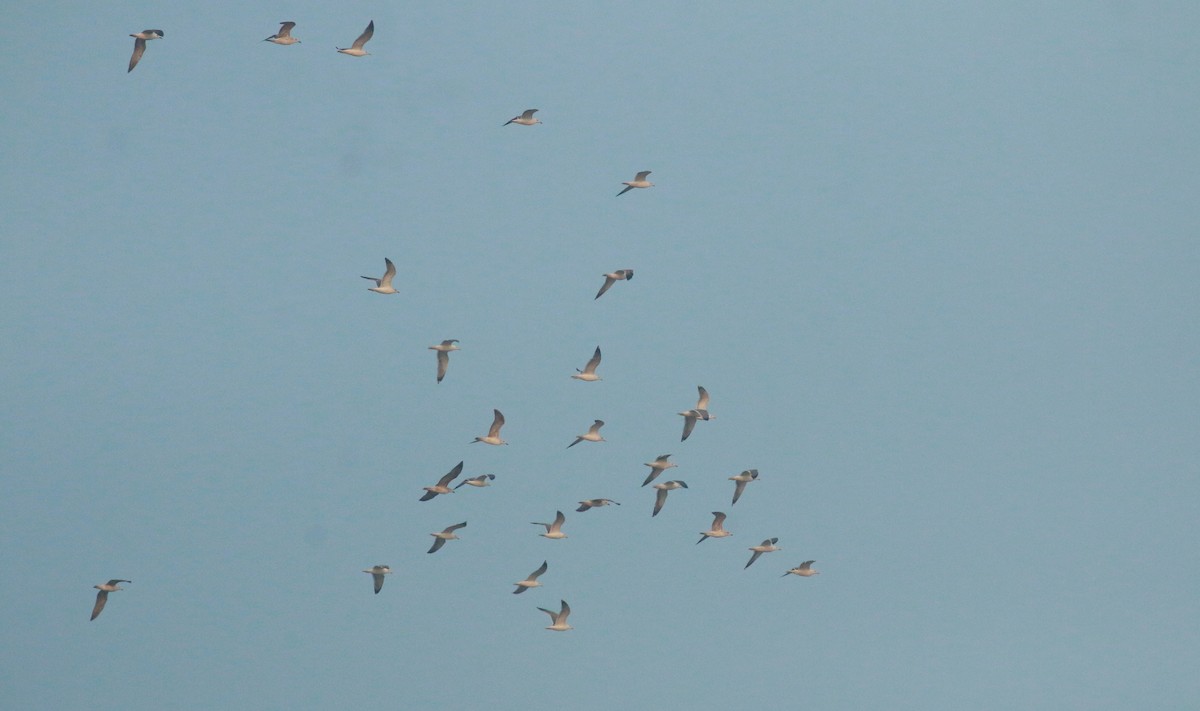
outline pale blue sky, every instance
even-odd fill
[[[0,425],[0,702],[18,709],[574,708],[1068,709],[1193,708],[1200,693],[1197,317],[1200,86],[1195,3],[730,3],[711,9],[684,2],[526,3],[237,3],[220,1],[185,9],[148,2],[10,4],[2,22]],[[670,451],[685,482],[655,519],[642,463]],[[466,476],[495,473],[494,486],[418,504],[421,490],[462,459]],[[681,417],[703,383],[718,417],[680,444]],[[92,586],[115,576],[135,581],[91,623]],[[397,297],[365,291],[388,255],[404,272]],[[465,444],[487,430],[493,406],[506,413],[508,448]],[[732,538],[694,545],[715,509],[727,511]],[[130,75],[131,31],[164,29]],[[605,351],[600,384],[571,381],[597,344]],[[440,385],[428,344],[462,340]],[[464,519],[470,526],[433,557],[428,533]],[[603,272],[629,266],[637,276],[593,302]],[[763,474],[731,508],[729,476],[749,467]],[[377,30],[363,59],[338,55],[373,18]],[[535,535],[557,508],[568,512],[565,542]],[[543,587],[515,597],[510,586],[549,559]],[[571,633],[544,631],[560,598],[572,603]],[[282,20],[296,20],[300,46],[263,43]],[[379,562],[396,569],[378,597],[360,570]],[[749,546],[774,535],[782,548],[744,571]],[[608,442],[564,448],[597,417]],[[576,500],[608,496],[624,505],[574,514]],[[780,578],[785,569],[814,557],[822,576]],[[613,197],[643,168],[658,186]],[[532,106],[544,125],[500,126]]]

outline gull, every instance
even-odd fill
[[[753,554],[743,569],[748,568],[752,564],[764,553],[774,552],[782,549],[774,545],[778,542],[778,538],[771,538],[764,540],[759,546],[753,546],[748,549],[753,552]]]
[[[594,373],[601,361],[601,351],[599,346],[597,346],[593,355],[582,370],[577,369],[577,373],[571,376],[571,378],[587,382],[598,381],[602,379]]]
[[[135,44],[128,68],[127,73],[131,72],[140,60],[146,49],[146,40],[161,39],[164,35],[163,31],[158,29],[148,29],[138,33],[128,35],[135,38]]]
[[[486,487],[490,485],[488,481],[496,479],[494,474],[484,474],[475,477],[469,478],[457,484],[454,488],[456,490],[464,485],[469,485],[475,487]]]
[[[690,410],[677,413],[685,418],[683,431],[681,441],[685,441],[691,433],[695,425],[697,420],[702,420],[707,421],[715,418],[715,416],[708,412],[709,395],[704,387],[698,386],[699,397],[696,408]]]
[[[399,293],[392,287],[392,281],[396,274],[396,267],[390,259],[385,257],[386,270],[384,275],[380,278],[365,276],[360,277],[375,282],[377,286],[368,288],[371,291],[383,294],[394,294]]]
[[[645,466],[651,467],[651,472],[642,484],[643,487],[649,484],[663,472],[667,469],[676,467],[679,465],[667,461],[671,454],[664,454],[656,458],[654,462],[645,463]]]
[[[100,615],[106,604],[109,592],[124,590],[118,584],[123,582],[130,583],[130,580],[112,579],[106,583],[92,586],[98,590],[95,603],[90,620],[94,620]]]
[[[597,299],[609,290],[616,281],[626,280],[632,280],[634,273],[634,269],[621,269],[613,272],[603,274],[606,280],[594,298]]]
[[[577,435],[576,439],[566,448],[570,448],[582,441],[597,442],[604,442],[604,438],[600,436],[599,431],[604,425],[604,421],[596,419],[586,434]]]
[[[546,629],[556,631],[565,631],[573,629],[566,621],[571,611],[569,606],[565,600],[561,600],[561,610],[557,613],[547,609],[539,607],[538,609],[550,615],[552,620],[552,625],[545,628]]]
[[[473,442],[480,442],[491,445],[507,445],[508,443],[500,438],[499,435],[501,428],[505,423],[505,418],[498,409],[494,409],[494,419],[487,436],[483,437],[475,437]]]
[[[512,594],[519,594],[530,588],[542,586],[542,584],[536,580],[548,570],[548,564],[545,560],[541,566],[531,573],[528,577],[521,581],[514,583],[517,587]]]
[[[558,511],[555,519],[552,523],[532,522],[532,525],[546,526],[547,532],[539,535],[550,539],[563,539],[568,536],[560,531],[565,519],[564,513]]]
[[[540,120],[533,118],[533,114],[539,110],[537,109],[527,109],[520,115],[509,120],[504,126],[514,123],[521,125],[530,126],[543,123]]]
[[[375,594],[379,593],[383,586],[385,578],[384,576],[393,572],[388,565],[376,565],[371,568],[361,571],[373,575],[374,589]]]
[[[757,469],[753,469],[744,471],[737,475],[729,477],[728,479],[736,482],[735,491],[733,495],[732,504],[736,504],[743,492],[747,484],[757,479],[759,473]]]
[[[599,498],[580,501],[580,507],[575,511],[580,512],[584,512],[592,508],[610,505],[620,505],[620,503],[607,498]]]
[[[447,494],[454,493],[454,489],[448,487],[449,483],[461,473],[463,468],[464,462],[460,461],[452,470],[443,476],[441,478],[436,485],[432,486],[422,487],[427,492],[418,500],[423,501],[430,500],[441,494]]]
[[[669,491],[682,488],[688,488],[688,485],[682,481],[669,481],[664,483],[656,484],[652,487],[658,490],[652,516],[656,516],[662,509],[664,505]]]
[[[722,527],[727,515],[723,512],[712,512],[714,516],[714,520],[710,530],[699,533],[703,537],[696,543],[698,544],[709,538],[722,538],[732,535],[732,532],[727,531]]]
[[[437,375],[437,382],[440,383],[443,379],[447,370],[450,351],[461,350],[456,344],[460,341],[456,339],[448,339],[443,341],[438,345],[430,346],[427,348],[437,351],[437,362],[438,366]]]
[[[296,23],[291,21],[280,22],[281,26],[277,33],[263,40],[282,45],[289,45],[301,42],[290,34]]]
[[[355,40],[350,48],[336,48],[338,52],[357,57],[368,55],[369,53],[364,50],[363,46],[372,38],[374,30],[374,24],[372,19],[362,34]]]
[[[429,534],[437,539],[427,553],[431,554],[436,552],[441,549],[448,540],[459,540],[458,536],[453,532],[467,526],[467,522],[464,522],[450,526],[437,533]]]
[[[783,577],[791,574],[803,577],[810,577],[819,574],[819,571],[814,570],[810,567],[815,561],[812,560],[803,562],[800,566],[788,570]]]
[[[622,182],[622,184],[628,186],[617,194],[617,197],[634,188],[648,188],[653,186],[655,184],[646,180],[646,178],[652,171],[639,171],[636,175],[633,181]]]

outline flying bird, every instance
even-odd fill
[[[550,615],[552,621],[552,625],[545,628],[546,630],[560,631],[565,631],[574,629],[566,623],[571,610],[566,601],[562,599],[560,612],[556,613],[547,609],[539,607],[538,609]]]
[[[512,594],[519,594],[533,587],[538,587],[542,585],[537,579],[548,570],[548,564],[545,560],[542,564],[525,579],[514,583],[517,587]]]
[[[459,341],[456,339],[448,339],[443,341],[438,345],[430,346],[427,348],[437,351],[437,382],[440,383],[445,376],[448,367],[449,357],[449,352],[461,349],[456,345]]]
[[[120,579],[112,579],[106,583],[92,586],[98,590],[94,607],[91,615],[90,620],[95,620],[100,614],[106,605],[109,593],[115,591],[123,590],[118,583],[130,583],[133,581]]]
[[[759,473],[757,469],[753,469],[744,471],[737,475],[729,477],[728,479],[736,482],[735,491],[733,495],[732,504],[736,504],[745,489],[747,484],[757,479]]]
[[[461,460],[452,470],[440,478],[436,485],[424,487],[422,488],[427,492],[418,500],[423,501],[428,501],[439,495],[454,493],[454,490],[448,486],[450,482],[461,474],[464,464]]]
[[[604,421],[596,419],[586,434],[577,435],[575,441],[570,444],[567,448],[571,448],[582,441],[595,442],[604,442],[604,438],[600,436],[599,431],[604,425]]]
[[[490,481],[495,479],[495,474],[484,474],[478,476],[466,479],[459,483],[453,488],[456,490],[464,485],[469,485],[473,487],[481,487],[479,488],[490,486]]]
[[[357,57],[365,56],[369,54],[362,47],[372,38],[374,31],[374,24],[372,20],[362,34],[355,40],[350,48],[336,48],[338,52]]]
[[[652,514],[652,517],[657,515],[662,509],[665,504],[667,498],[668,492],[674,490],[682,488],[688,488],[688,485],[682,481],[670,481],[663,483],[655,484],[653,488],[658,490],[656,495],[656,499]]]
[[[163,31],[158,29],[148,29],[138,33],[128,35],[135,38],[135,46],[128,67],[127,73],[132,72],[144,54],[146,47],[146,40],[161,39],[164,35]]]
[[[430,554],[434,553],[441,549],[448,540],[460,540],[454,532],[459,529],[463,528],[467,526],[467,522],[464,522],[450,526],[437,533],[429,534],[436,539],[434,543],[426,553]]]
[[[814,570],[810,567],[815,561],[812,560],[803,562],[800,566],[791,569],[784,573],[783,578],[790,574],[805,577],[810,577],[819,574],[819,571]]]
[[[700,532],[701,538],[696,542],[698,544],[709,538],[722,538],[732,535],[732,532],[726,531],[723,526],[726,516],[725,512],[712,512],[714,516],[714,520],[710,530],[706,531]]]
[[[655,479],[664,471],[678,466],[677,464],[667,461],[672,454],[664,454],[656,458],[654,462],[645,463],[645,466],[651,467],[651,471],[641,486],[649,485]]]
[[[611,288],[616,281],[627,280],[632,280],[634,273],[634,269],[622,269],[603,274],[605,281],[594,298],[594,300],[599,298]]]
[[[610,505],[620,505],[619,502],[604,498],[599,498],[580,501],[580,506],[575,510],[578,512],[584,512],[592,508]]]
[[[752,564],[764,553],[774,552],[782,549],[774,545],[778,542],[778,538],[765,539],[759,546],[753,546],[748,549],[754,553],[744,567],[744,569],[748,568]]]
[[[360,277],[377,283],[375,287],[369,287],[369,290],[375,292],[383,294],[394,294],[399,293],[392,287],[392,281],[396,274],[396,269],[394,264],[390,259],[385,257],[386,270],[384,275],[380,278],[365,276]]]
[[[378,594],[383,586],[386,575],[392,573],[391,567],[385,565],[376,565],[371,568],[361,571],[373,575],[374,593]]]
[[[498,409],[494,409],[494,419],[487,436],[483,437],[475,437],[473,442],[480,442],[491,445],[507,445],[508,443],[499,437],[500,431],[505,422],[505,418]]]
[[[646,178],[652,171],[639,171],[636,175],[633,181],[622,182],[626,187],[616,195],[618,196],[622,195],[632,189],[637,188],[647,188],[652,187],[654,183],[647,181]]]
[[[699,397],[696,408],[676,413],[684,417],[684,426],[681,441],[685,441],[689,436],[698,420],[708,421],[716,417],[707,410],[709,399],[709,395],[704,387],[698,386]]]
[[[302,42],[291,35],[291,30],[295,27],[296,23],[291,21],[281,22],[281,27],[277,33],[263,40],[282,45],[289,45]]]
[[[552,523],[532,522],[532,525],[540,525],[546,527],[547,532],[538,535],[554,540],[563,539],[567,537],[566,533],[562,533],[561,528],[565,521],[565,515],[560,511],[558,511],[555,519]]]
[[[583,370],[577,369],[577,373],[571,376],[571,378],[587,382],[598,381],[602,379],[594,373],[601,361],[601,348],[597,346],[592,357],[586,364]]]
[[[529,126],[542,123],[540,120],[533,118],[533,114],[539,110],[537,109],[527,109],[520,115],[511,119],[503,125],[506,126],[515,123],[521,125]]]

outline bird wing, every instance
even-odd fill
[[[712,530],[717,531],[723,530],[723,524],[726,519],[726,514],[723,512],[713,512],[714,516],[714,520]]]
[[[662,469],[651,467],[651,472],[644,481],[642,485],[643,487],[649,484],[662,473]]]
[[[131,72],[138,63],[143,55],[146,48],[146,40],[141,38],[135,38],[135,45],[129,64],[127,72]],[[99,607],[103,607],[101,603]]]
[[[559,614],[555,619],[555,623],[565,623],[571,612],[570,608],[566,601],[562,599],[561,604],[561,610]]]
[[[296,23],[291,21],[282,22],[276,37],[279,38],[289,37],[291,30],[295,27]]]
[[[731,504],[736,504],[743,492],[747,483],[746,481],[742,480],[737,480],[735,490]]]
[[[544,561],[542,565],[528,576],[527,581],[534,581],[540,576],[546,572],[548,568],[548,562]]]
[[[744,567],[744,569],[748,568],[752,564],[761,556],[762,552],[760,551],[755,551],[747,563]]]
[[[664,505],[668,494],[668,490],[664,488],[665,489],[658,489],[656,496],[656,499],[653,511],[652,516],[656,516],[660,512]]]
[[[447,351],[437,351],[437,382],[440,383],[443,379],[447,371],[449,357]]]
[[[418,500],[423,502],[431,500],[437,496],[437,493],[432,491],[428,491]]]
[[[505,419],[501,412],[497,409],[494,409],[494,419],[489,431],[489,437],[498,437],[501,428],[505,423]]]
[[[709,395],[705,388],[701,386],[698,386],[699,399],[698,400],[696,410],[702,411],[707,410],[709,401]]]
[[[636,175],[635,182],[641,182],[646,180],[646,177],[653,171],[639,171]]]
[[[616,195],[618,196],[622,195],[632,189],[633,186],[627,186],[621,191]]]
[[[588,434],[597,434],[604,425],[604,421],[596,419],[589,429]]]
[[[396,274],[396,268],[394,264],[390,259],[385,257],[386,270],[384,275],[380,280],[380,286],[391,286],[392,281]]]
[[[606,276],[606,280],[594,298],[597,299],[609,290],[615,282],[614,278]]]
[[[362,34],[356,39],[352,45],[352,48],[357,49],[361,49],[365,43],[372,38],[374,31],[374,24],[372,20]]]
[[[588,374],[593,374],[601,361],[601,351],[599,346],[597,346],[592,357],[585,366],[583,373]]]
[[[799,567],[800,570],[810,570],[812,565],[815,561],[811,559],[810,561],[806,561],[802,563]]]
[[[560,530],[565,521],[565,516],[562,511],[557,511],[555,519],[550,528],[551,532]]]
[[[696,422],[696,417],[690,413],[685,415],[684,426],[681,441],[685,441],[693,430]]]
[[[435,538],[435,542],[427,552],[429,554],[435,553],[443,547],[445,543],[445,539],[439,538]]]
[[[381,573],[373,573],[374,589],[374,593],[378,594],[382,588],[385,580],[385,575]]]
[[[463,469],[464,462],[460,461],[453,469],[442,477],[438,482],[438,486],[443,487],[447,486],[449,482],[460,475]]]
[[[443,530],[443,533],[451,533],[467,526],[467,522],[464,522],[450,526]]]
[[[106,604],[108,595],[107,591],[102,590],[97,593],[96,601],[90,618],[91,621],[97,618],[104,608]]]
[[[526,109],[521,115],[521,119],[528,120],[532,118],[534,113],[538,112],[538,109]]]

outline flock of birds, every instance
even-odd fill
[[[465,463],[461,461],[434,484],[426,487],[419,501],[424,502],[453,493],[464,485],[480,488],[489,486],[497,478],[491,473],[465,479],[451,486],[462,473]],[[709,409],[710,395],[703,386],[698,386],[698,397],[695,407],[676,413],[683,418],[682,442],[691,436],[697,423],[716,419]],[[450,352],[460,350],[457,339],[447,339],[428,348],[435,351],[437,360],[436,381],[441,384],[448,372]],[[369,291],[387,295],[399,294],[393,283],[397,270],[391,259],[385,258],[385,273],[380,277],[362,276],[375,284]],[[110,592],[124,590],[119,584],[133,582],[125,579],[113,579],[93,587],[98,590],[91,617],[94,621],[104,609]],[[147,41],[165,37],[161,29],[150,29],[131,35],[136,41],[128,69],[130,73],[144,55]],[[653,484],[656,491],[651,517],[661,512],[671,491],[689,488],[685,481],[672,480]],[[498,446],[509,444],[499,436],[506,419],[496,408],[487,435],[475,437],[471,442]],[[460,540],[456,532],[468,525],[465,520],[429,534],[435,539],[427,554],[438,553],[449,541]],[[724,528],[727,513],[715,510],[709,530],[701,531],[697,545],[709,539],[727,538],[733,534]],[[584,382],[601,381],[596,371],[602,362],[602,350],[598,345],[589,361],[571,377]],[[650,486],[662,473],[679,465],[670,461],[671,454],[664,454],[645,464],[651,471],[640,486]],[[564,631],[574,629],[566,623],[572,608],[562,599],[559,611],[538,607],[552,618],[547,630]],[[603,274],[604,281],[593,299],[599,299],[618,282],[633,280],[634,270],[628,267]],[[567,519],[560,509],[552,522],[532,522],[546,530],[538,535],[551,540],[568,538],[562,529]],[[728,478],[736,484],[730,505],[736,505],[748,485],[758,479],[758,469],[750,469]],[[373,20],[349,48],[337,48],[337,52],[356,57],[368,56],[363,46],[374,36],[374,24]],[[771,537],[748,549],[752,554],[743,569],[749,568],[764,554],[779,551],[778,538]],[[525,578],[514,583],[516,595],[543,584],[538,580],[549,568],[548,560]],[[264,40],[281,45],[299,44],[300,40],[291,34],[296,22],[282,22],[278,31]],[[577,435],[567,449],[583,442],[596,443],[605,441],[599,432],[605,423],[597,418],[585,433]],[[372,576],[374,593],[381,593],[386,576],[394,573],[389,565],[376,565],[362,571]],[[654,187],[647,179],[651,171],[638,171],[633,180],[624,182],[618,197],[633,189]],[[542,122],[533,116],[539,109],[528,109],[502,125],[533,126]],[[621,504],[608,498],[582,500],[574,511],[582,513],[594,508]],[[808,560],[786,571],[782,576],[810,577],[819,574]]]

